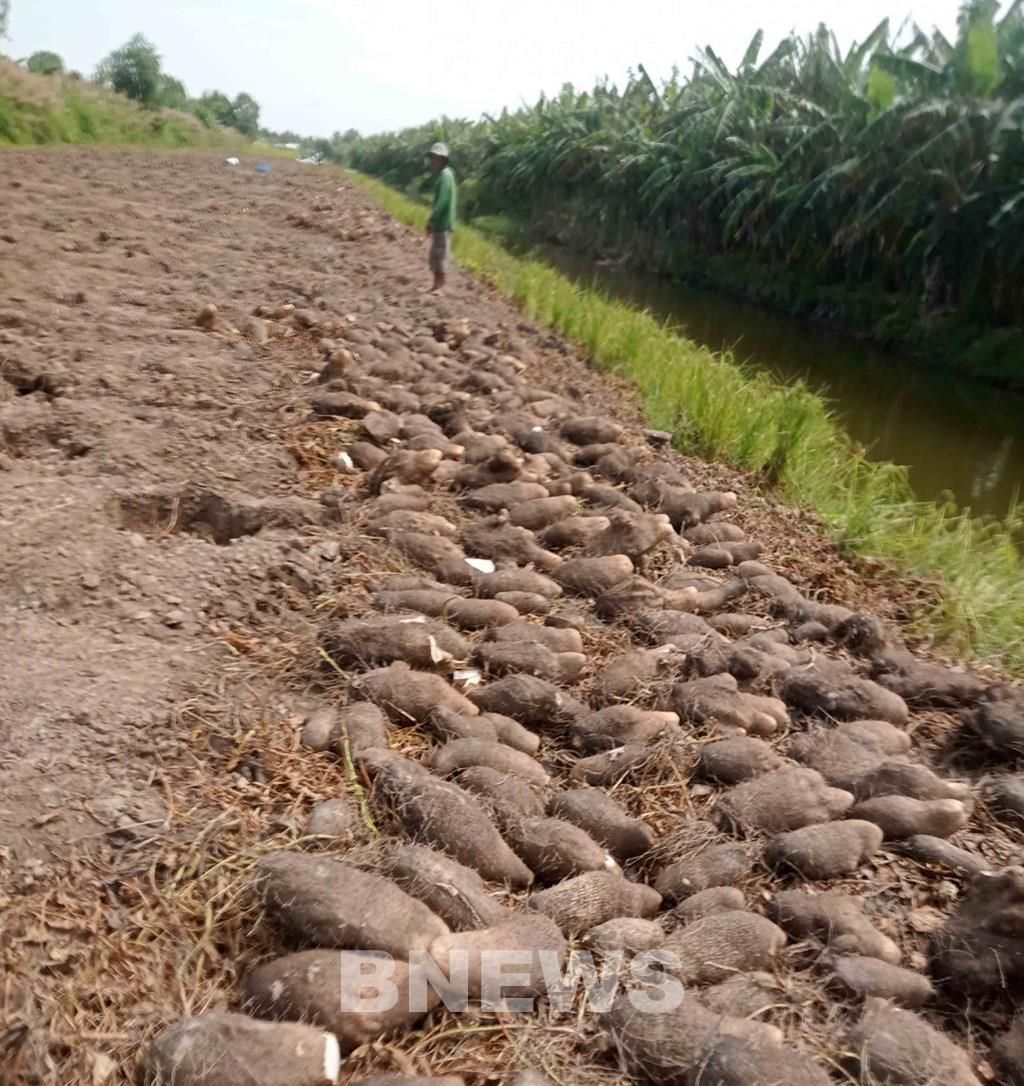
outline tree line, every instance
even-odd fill
[[[358,140],[343,149],[348,164],[406,190],[422,182],[426,149],[438,138],[450,143],[469,211],[551,221],[589,252],[633,256],[648,269],[686,276],[688,268],[716,266],[735,279],[756,277],[761,294],[788,292],[784,305],[809,283],[815,306],[830,289],[847,312],[885,298],[882,332],[903,339],[902,330],[951,315],[990,329],[1012,328],[1017,358],[1005,361],[1024,373],[1019,330],[1024,324],[1024,0],[1015,0],[1000,18],[998,0],[971,0],[961,8],[956,38],[881,23],[863,41],[844,51],[825,25],[806,37],[790,35],[765,55],[763,33],[756,33],[737,68],[728,67],[711,47],[699,51],[689,72],[658,85],[641,66],[621,88],[604,82],[585,92],[571,86],[531,107],[475,121],[443,119],[417,128]]]
[[[155,45],[142,34],[137,34],[101,61],[95,72],[94,81],[150,109],[171,109],[191,113],[208,128],[230,127],[253,139],[263,134],[260,124],[260,106],[253,96],[244,92],[231,97],[218,90],[208,91],[197,97],[190,97],[182,81],[164,70],[162,58]],[[67,71],[63,58],[54,51],[41,49],[22,61],[29,72],[46,76],[67,76],[73,79],[82,79],[81,73]],[[4,0],[0,0],[0,18],[5,15]]]

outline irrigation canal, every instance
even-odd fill
[[[1024,397],[998,389],[838,335],[817,327],[720,296],[621,269],[596,266],[592,260],[563,249],[546,247],[543,255],[560,270],[585,285],[596,284],[617,298],[644,306],[659,317],[669,319],[690,339],[716,351],[730,348],[737,359],[768,371],[782,379],[802,379],[829,400],[832,411],[854,441],[865,447],[872,458],[908,465],[914,490],[920,498],[939,499],[952,495],[956,502],[978,514],[1006,515],[1017,492],[1024,500]]]

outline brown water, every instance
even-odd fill
[[[785,379],[803,379],[827,399],[836,418],[872,458],[907,465],[916,494],[925,499],[949,498],[979,514],[1005,515],[1018,495],[1024,498],[1024,396],[1003,391],[840,336],[824,329],[719,296],[625,270],[596,267],[591,260],[560,249],[545,249],[545,256],[565,274],[590,286],[593,282],[614,296],[646,308],[659,317],[669,319],[686,337],[715,351],[730,349],[736,358]]]

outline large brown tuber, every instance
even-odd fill
[[[647,765],[656,756],[657,746],[649,744],[635,743],[577,760],[570,773],[570,780],[584,784],[609,787]]]
[[[556,885],[531,895],[527,908],[540,912],[554,920],[565,933],[570,934],[583,932],[612,919],[625,917],[646,918],[653,916],[661,906],[661,895],[650,887],[626,880],[621,874],[608,871],[591,871],[563,881]]]
[[[524,528],[515,527],[499,519],[472,525],[463,528],[462,539],[468,553],[496,561],[511,561],[525,565],[531,564],[541,571],[548,572],[557,571],[562,561],[559,555],[546,550],[538,544],[533,533]]]
[[[534,997],[546,994],[548,979],[555,970],[560,977],[567,952],[566,942],[557,925],[547,917],[536,913],[515,915],[497,925],[480,930],[449,934],[436,940],[430,948],[430,954],[440,967],[443,974],[457,984],[457,978],[466,975],[469,999],[481,1001],[485,1008],[499,1009],[504,1000]],[[515,978],[526,982],[514,984],[496,974],[487,956],[503,953],[517,954]],[[462,986],[455,986],[455,995],[464,995]]]
[[[762,1023],[713,1014],[687,991],[669,1007],[658,1008],[659,996],[650,996],[650,1008],[636,1004],[637,993],[622,994],[600,1019],[602,1027],[610,1033],[623,1068],[633,1081],[659,1086],[773,1086],[828,1086],[829,1077],[807,1058],[778,1047],[778,1032]],[[721,1065],[714,1078],[708,1078],[707,1071],[716,1061]]]
[[[517,610],[509,604],[495,599],[467,599],[459,597],[451,597],[444,606],[443,616],[455,626],[469,631],[493,629],[519,621],[520,616]]]
[[[682,719],[702,723],[718,723],[728,728],[737,728],[754,735],[772,735],[780,725],[788,723],[789,719],[785,706],[775,698],[758,696],[740,692],[736,680],[730,675],[722,674],[678,684],[672,690],[668,700],[669,707],[676,711]]]
[[[373,495],[379,495],[384,484],[389,481],[396,481],[402,484],[424,484],[431,478],[441,463],[443,456],[439,450],[399,450],[391,454],[369,473],[366,482],[368,492]]]
[[[623,510],[613,510],[609,515],[609,524],[607,528],[590,539],[585,548],[587,554],[593,556],[605,556],[624,555],[635,562],[661,544],[675,539],[675,533],[668,518],[662,514],[630,513]]]
[[[536,593],[512,591],[499,593],[494,597],[497,601],[508,604],[513,607],[522,615],[548,615],[552,608],[551,601],[545,597]]]
[[[631,705],[614,705],[604,709],[577,717],[571,724],[572,741],[575,748],[585,753],[593,753],[604,750],[610,750],[628,744],[645,743],[678,726],[678,717],[675,713],[639,709]]]
[[[595,700],[608,702],[633,700],[646,691],[652,691],[668,683],[685,662],[685,655],[670,644],[653,649],[632,650],[612,658],[600,669],[594,687]]]
[[[916,707],[958,708],[975,705],[988,688],[988,684],[972,674],[918,659],[906,649],[887,648],[872,656],[872,677],[881,685],[903,698],[907,703]]]
[[[511,821],[505,825],[505,837],[519,856],[542,882],[556,882],[591,871],[603,871],[617,869],[617,865],[605,849],[580,828],[560,819],[544,818],[527,818]]]
[[[602,557],[584,557],[565,560],[554,574],[556,580],[565,589],[579,595],[593,597],[601,596],[621,582],[632,576],[634,572],[633,564],[628,557],[620,554]]]
[[[683,923],[688,924],[718,912],[729,911],[744,911],[746,903],[743,893],[735,887],[723,886],[719,887],[710,887],[697,893],[681,902],[673,911],[673,915]]]
[[[699,548],[690,557],[687,564],[691,567],[714,569],[725,569],[759,557],[763,549],[760,544],[752,541],[743,542],[724,542]]]
[[[556,551],[572,547],[585,547],[589,541],[609,527],[611,522],[608,517],[596,515],[567,517],[556,522],[541,533],[540,540],[545,547]]]
[[[535,640],[513,641],[502,641],[480,645],[477,650],[477,656],[484,669],[491,674],[525,673],[556,682],[571,683],[577,680],[587,662],[587,657],[581,653],[557,653]]]
[[[920,800],[954,799],[965,800],[970,796],[969,786],[961,782],[950,781],[942,779],[924,765],[903,760],[887,760],[857,779],[854,784],[853,791],[858,800],[865,800],[876,796],[901,795]]]
[[[484,766],[504,774],[513,774],[540,786],[546,786],[550,780],[548,773],[538,762],[529,755],[503,744],[482,739],[466,738],[452,740],[433,752],[431,759],[431,767],[439,773],[446,776],[470,766]]]
[[[421,970],[385,955],[353,951],[312,950],[297,953],[265,963],[248,974],[244,982],[245,1010],[258,1016],[280,1020],[307,1022],[328,1030],[337,1037],[342,1055],[380,1038],[413,1028],[430,1008],[412,1009],[410,998],[410,974]],[[373,990],[376,976],[395,988],[395,1004],[385,1009],[359,1009],[361,988]]]
[[[541,531],[575,513],[579,507],[578,499],[570,495],[562,495],[536,499],[514,506],[509,511],[509,520],[512,525],[534,531]]]
[[[878,958],[891,964],[899,964],[900,950],[894,942],[875,928],[863,911],[861,899],[834,893],[813,894],[797,890],[779,892],[767,903],[768,914],[786,931],[798,938],[813,936],[823,940],[839,954],[853,954]]]
[[[500,826],[524,817],[544,817],[547,805],[547,792],[521,776],[504,772],[482,765],[475,765],[465,769],[457,776],[460,786],[480,797]]]
[[[831,986],[846,994],[862,998],[875,997],[885,999],[912,1009],[920,1007],[933,996],[934,990],[930,981],[923,974],[870,957],[855,955],[837,957],[832,964]]]
[[[786,702],[807,712],[823,713],[838,719],[853,720],[865,718],[875,718],[901,725],[905,724],[909,715],[906,703],[902,698],[872,681],[858,676],[843,662],[819,658],[809,667],[790,670],[783,683],[783,696]]]
[[[618,443],[624,432],[623,427],[610,419],[597,416],[582,416],[563,421],[560,432],[564,439],[578,446],[585,446],[600,443]]]
[[[400,843],[391,848],[385,857],[382,871],[412,896],[422,902],[454,931],[473,930],[494,925],[508,918],[510,910],[487,892],[483,880],[477,872],[430,848],[416,844]]]
[[[809,826],[780,835],[771,841],[766,850],[766,859],[772,866],[792,869],[807,879],[818,880],[837,878],[853,872],[870,859],[881,846],[883,835],[881,829],[873,823],[851,819],[844,821]]]
[[[437,570],[445,561],[463,561],[465,556],[461,548],[453,541],[442,537],[415,532],[405,532],[391,531],[388,535],[388,542],[403,555],[426,570]]]
[[[1017,1000],[1024,991],[1024,868],[1010,867],[996,874],[979,874],[970,884],[955,913],[935,935],[932,948],[931,973],[940,984],[959,994]]]
[[[980,1086],[967,1054],[946,1037],[912,1012],[900,1009],[881,999],[869,999],[863,1018],[850,1032],[847,1045],[859,1067],[861,1081],[896,1086]]]
[[[268,1022],[233,1013],[210,1013],[179,1020],[157,1036],[146,1053],[143,1072],[144,1086],[272,1086],[334,1086],[338,1081],[342,1062],[339,1042],[334,1034],[298,1022]]]
[[[668,515],[674,528],[678,531],[686,531],[702,523],[717,513],[733,508],[737,502],[737,494],[730,492],[685,493],[676,488],[666,493],[659,508],[662,513]]]
[[[479,718],[493,725],[498,741],[529,755],[536,755],[541,745],[541,739],[537,734],[528,730],[517,721],[510,717],[497,713],[481,713]]]
[[[441,587],[389,587],[375,593],[372,599],[373,606],[378,610],[384,612],[393,612],[410,611],[433,617],[442,615],[450,601],[462,598],[450,589]]]
[[[767,968],[787,943],[786,934],[772,922],[757,914],[738,910],[714,913],[676,930],[662,942],[661,947],[676,956],[678,964],[668,966],[687,985],[716,983],[739,971],[746,971]]]
[[[832,785],[852,792],[858,783],[866,774],[880,766],[886,759],[885,753],[862,742],[858,738],[839,729],[823,728],[813,728],[804,733],[793,735],[789,742],[788,752],[792,757],[819,772]]]
[[[555,724],[574,718],[581,710],[580,704],[549,681],[528,675],[511,675],[471,691],[470,698],[480,711],[497,713],[511,717],[528,727],[536,727],[543,731],[551,729]]]
[[[655,882],[655,887],[664,897],[680,901],[708,888],[734,885],[749,874],[753,865],[748,851],[744,846],[734,843],[726,843],[709,846],[695,855],[684,857],[672,863],[661,871]]]
[[[830,1086],[832,1080],[825,1070],[804,1053],[739,1036],[725,1035],[718,1040],[702,1067],[700,1082],[712,1086]]]
[[[998,761],[1007,758],[1016,760],[1024,755],[1024,688],[1013,686],[992,686],[982,698],[975,711],[965,719],[964,728],[968,736],[980,741],[981,747],[1001,757]]]
[[[523,461],[521,455],[509,446],[498,450],[485,459],[478,460],[473,457],[473,453],[467,449],[472,462],[465,464],[454,473],[452,480],[453,485],[456,489],[474,491],[494,484],[511,483],[521,478]]]
[[[481,597],[492,598],[500,594],[515,591],[541,595],[549,599],[555,599],[562,595],[562,588],[551,578],[531,570],[521,569],[504,569],[479,576],[476,581],[476,590]]]
[[[449,539],[456,539],[459,530],[449,521],[442,517],[422,511],[402,510],[393,510],[372,518],[367,526],[367,535],[387,537],[393,531],[442,536]]]
[[[794,767],[776,770],[744,782],[725,793],[719,802],[718,813],[727,824],[742,829],[755,829],[770,833],[783,833],[842,816],[853,805],[853,796],[848,792],[830,787],[815,770]]]
[[[393,808],[403,826],[409,834],[437,847],[490,881],[523,887],[532,883],[532,875],[507,844],[483,810],[477,798],[455,784],[441,780],[416,763],[386,751],[369,751],[362,754],[358,761],[370,771],[376,789]]]
[[[258,867],[257,886],[267,910],[293,933],[304,940],[319,946],[382,951],[407,960],[410,951],[427,949],[433,940],[447,932],[447,925],[423,904],[408,895],[390,881],[347,864],[317,856],[294,852],[277,852],[263,858]]]
[[[441,622],[412,622],[386,618],[367,618],[344,621],[330,628],[323,641],[323,648],[337,665],[344,666],[354,664],[371,665],[401,661],[412,667],[429,669],[452,660],[466,660],[470,654],[471,647],[459,634]]]
[[[879,826],[887,839],[896,840],[922,834],[937,837],[949,837],[965,827],[969,818],[964,803],[954,799],[932,800],[918,800],[908,796],[894,795],[885,795],[865,800],[852,808],[850,812],[852,817],[866,820]]]
[[[920,864],[938,866],[958,874],[971,876],[992,871],[992,866],[985,858],[953,845],[947,840],[928,835],[915,835],[898,842],[899,851]]]
[[[565,791],[556,795],[549,806],[549,813],[579,826],[599,843],[605,846],[618,861],[625,862],[650,850],[655,842],[654,834],[644,822],[631,816],[603,789],[590,787]]]
[[[432,732],[442,739],[478,739],[495,743],[499,741],[494,723],[484,715],[464,716],[442,707],[433,710],[428,719],[427,723]]]
[[[736,736],[702,745],[699,754],[699,768],[705,777],[726,785],[733,785],[784,767],[786,761],[778,755],[773,748],[762,740],[746,736]]]
[[[578,630],[571,627],[562,628],[523,621],[519,621],[497,628],[488,633],[488,639],[496,641],[536,641],[555,653],[582,653],[584,648],[582,638]]]
[[[475,705],[438,675],[411,670],[405,663],[395,663],[386,668],[370,671],[358,677],[357,684],[362,695],[382,708],[393,722],[404,725],[415,724],[426,720],[435,707],[444,707],[465,716],[474,716],[479,711]]]

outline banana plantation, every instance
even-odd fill
[[[466,210],[476,216],[501,215],[521,224],[550,229],[588,252],[635,262],[660,273],[684,278],[712,274],[717,284],[803,314],[838,318],[883,340],[944,344],[947,361],[1016,384],[1024,376],[1024,0],[1001,11],[996,0],[974,0],[961,9],[956,39],[885,21],[846,52],[824,25],[807,37],[790,36],[768,51],[758,31],[734,71],[710,47],[700,50],[689,69],[658,85],[641,66],[622,88],[605,82],[583,93],[570,86],[530,108],[473,121],[443,119],[412,130],[352,140],[335,149],[349,165],[411,192],[424,183],[424,151],[437,138],[451,143]]]

